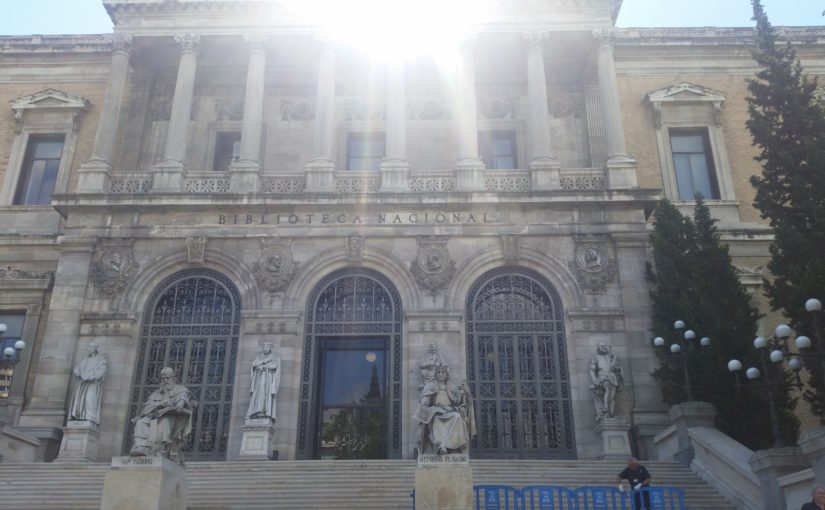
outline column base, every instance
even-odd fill
[[[242,426],[243,434],[238,460],[273,460],[273,451],[272,447],[274,435],[274,421],[269,418],[260,418],[258,419],[246,419],[243,428]]]
[[[102,500],[100,510],[186,510],[188,491],[188,485],[185,467],[160,456],[146,457],[124,457],[113,457],[111,466],[105,475]]]
[[[549,158],[538,158],[530,162],[529,167],[530,171],[532,190],[542,190],[561,189],[560,176],[560,165],[557,160]]]
[[[385,191],[396,192],[409,190],[409,181],[410,165],[404,160],[389,160],[382,163],[380,168],[381,178],[381,191]]]
[[[426,454],[420,456],[415,475],[415,510],[454,510],[475,508],[474,503],[473,476],[469,462],[468,455],[438,455]]]
[[[482,161],[478,159],[467,158],[458,161],[454,168],[456,179],[456,191],[485,191],[484,174],[485,167]]]
[[[601,437],[602,445],[602,453],[598,458],[612,460],[627,460],[632,454],[629,435],[630,425],[627,421],[621,418],[605,418],[596,425],[595,430],[596,434]]]
[[[332,192],[336,191],[335,180],[335,167],[331,160],[323,159],[316,159],[306,164],[304,168],[306,177],[306,186],[305,190],[311,192]]]
[[[157,164],[152,167],[153,174],[153,182],[152,191],[160,193],[180,193],[183,189],[183,182],[185,175],[185,168],[182,162],[173,160],[168,160]]]
[[[63,435],[58,455],[54,462],[92,462],[97,460],[98,447],[100,434],[95,423],[88,421],[68,421],[66,427],[63,428]]]
[[[638,187],[637,171],[638,163],[634,159],[627,156],[613,156],[606,162],[606,172],[607,188],[611,190],[614,189],[626,189]]]
[[[229,168],[231,182],[230,189],[233,192],[256,192],[261,190],[261,166],[256,162],[239,161],[231,164]]]
[[[78,170],[78,176],[77,193],[104,193],[108,192],[108,187],[111,177],[112,163],[102,160],[90,160],[81,164]]]

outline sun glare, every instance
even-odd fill
[[[302,18],[318,24],[332,40],[351,45],[377,58],[402,55],[409,56],[429,54],[435,57],[452,50],[460,39],[473,31],[488,0],[295,0],[294,7]]]

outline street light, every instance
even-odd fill
[[[825,341],[824,343],[820,324],[822,308],[822,304],[820,300],[812,298],[806,301],[804,306],[807,311],[812,314],[813,330],[813,340],[807,336],[803,335],[797,336],[794,342],[802,357],[800,364],[809,370],[811,366],[818,362],[821,368],[821,374],[825,379]]]
[[[21,352],[25,349],[26,345],[24,341],[18,339],[13,346],[5,347],[0,358],[0,369],[9,369],[14,367],[19,361]],[[0,344],[2,344],[2,336],[6,333],[7,329],[6,324],[0,323]]]
[[[672,356],[680,359],[683,369],[683,377],[688,401],[695,400],[693,392],[695,377],[693,364],[690,362],[703,355],[706,347],[711,346],[711,341],[709,337],[702,337],[699,341],[699,346],[696,345],[696,333],[689,329],[685,330],[686,326],[684,321],[680,320],[676,320],[673,325],[676,338],[675,342],[671,344],[669,349]],[[662,336],[658,336],[652,341],[655,348],[665,348],[666,341]]]

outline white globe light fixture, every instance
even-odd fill
[[[665,345],[665,340],[661,337],[655,337],[653,341],[654,346],[659,347],[661,347]]]
[[[2,323],[0,323],[0,335],[4,334],[7,330],[7,328],[6,324]]]
[[[758,349],[762,349],[767,347],[767,340],[763,337],[759,336],[754,339],[753,343],[754,347]]]
[[[672,353],[676,354],[681,352],[681,346],[677,344],[672,344],[674,345],[671,345],[670,349]]]
[[[7,347],[3,350],[3,354],[6,358],[10,358],[14,356],[15,352],[15,351],[13,347]]]
[[[674,322],[674,329],[678,330],[683,329],[685,328],[685,324],[683,321],[679,320],[678,320]]]
[[[784,356],[781,350],[775,350],[770,353],[770,358],[772,362],[776,363],[780,362],[784,360]]]
[[[797,357],[794,357],[789,360],[788,365],[791,370],[796,371],[798,372],[802,367],[802,363],[801,359]]]
[[[775,329],[776,336],[780,338],[785,339],[791,336],[792,332],[791,328],[785,324],[779,324]]]
[[[805,309],[809,312],[821,311],[822,307],[822,303],[818,299],[812,298],[805,301]]]
[[[758,369],[754,367],[751,367],[746,370],[746,375],[748,379],[752,380],[756,379],[760,377],[761,373]]]
[[[26,347],[26,343],[24,341],[20,340],[17,340],[14,345],[14,349],[18,351],[22,351]]]
[[[734,359],[729,361],[727,366],[729,371],[734,372],[741,371],[743,367],[741,361]]]
[[[696,338],[696,333],[692,330],[686,330],[684,334],[684,338],[687,340],[692,340]]]
[[[706,347],[711,345],[711,339],[708,337],[702,337],[700,340],[700,344],[702,347]]]
[[[798,349],[807,349],[811,347],[812,343],[809,337],[805,336],[798,336],[795,340],[795,344]]]

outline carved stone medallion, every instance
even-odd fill
[[[361,236],[351,236],[347,238],[347,259],[351,262],[360,264],[363,259],[363,253],[365,242],[365,238]]]
[[[614,282],[617,272],[616,260],[610,260],[606,244],[595,240],[576,241],[575,260],[568,262],[569,267],[575,276],[582,288],[593,294],[606,292],[607,284]]]
[[[122,293],[131,277],[136,273],[139,266],[133,257],[131,245],[115,245],[101,247],[94,263],[93,272],[94,281],[102,294],[112,297]]]
[[[292,240],[262,241],[262,250],[258,261],[253,266],[255,277],[264,288],[273,293],[285,291],[294,276],[297,265],[294,261],[291,249]]]
[[[411,272],[420,288],[435,294],[446,287],[452,279],[456,270],[455,261],[451,260],[446,246],[447,238],[427,237],[418,239],[418,249],[415,260],[411,264]]]
[[[205,259],[205,255],[207,239],[206,237],[190,237],[186,239],[187,249],[187,256],[189,264],[203,264]]]

